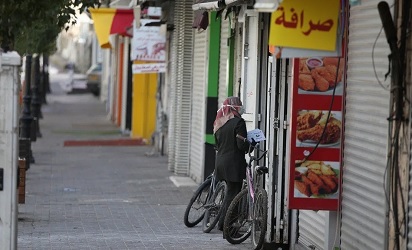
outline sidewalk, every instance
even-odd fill
[[[27,172],[26,193],[26,204],[19,204],[18,223],[18,250],[31,249],[35,250],[48,249],[152,249],[228,249],[251,249],[250,239],[239,245],[232,245],[223,239],[220,231],[214,230],[208,234],[203,233],[200,225],[188,229],[183,222],[184,210],[196,186],[178,186],[170,179],[173,173],[167,170],[167,156],[146,156],[152,149],[148,146],[84,146],[64,144],[68,141],[93,141],[127,139],[106,117],[105,106],[96,98],[90,94],[67,95],[61,86],[64,82],[63,75],[50,75],[52,92],[47,97],[48,105],[43,105],[42,110],[44,119],[40,120],[40,127],[43,137],[32,144],[33,154],[36,161]]]

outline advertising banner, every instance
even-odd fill
[[[137,74],[154,73],[162,73],[166,72],[166,63],[145,63],[141,64],[133,64],[132,66],[132,70],[133,74]]]
[[[162,26],[143,26],[151,22],[159,22],[159,20],[140,19],[142,26],[139,28],[134,27],[133,33],[132,44],[131,59],[141,61],[165,62],[166,58],[166,34],[165,29],[162,29]]]
[[[331,51],[335,51],[336,47],[340,4],[340,0],[313,0],[309,1],[293,0],[284,0],[275,12],[272,13],[271,18],[269,44],[274,46],[296,48]]]
[[[344,58],[336,57],[313,57],[294,59],[291,125],[291,152],[289,184],[289,209],[336,210],[340,193],[341,163],[341,152],[343,137],[343,116],[344,84],[344,75],[345,63]]]

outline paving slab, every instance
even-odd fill
[[[221,232],[215,230],[208,234],[203,233],[200,225],[193,228],[187,228],[183,222],[184,210],[197,185],[187,177],[176,176],[167,169],[167,156],[149,154],[153,149],[149,146],[136,145],[74,146],[65,146],[64,141],[87,140],[114,140],[124,138],[120,130],[110,122],[106,114],[106,105],[90,94],[68,95],[59,83],[65,82],[64,76],[50,75],[52,92],[47,97],[48,104],[42,107],[43,118],[40,122],[40,127],[43,137],[32,144],[33,154],[36,161],[27,172],[26,193],[26,203],[18,206],[18,250],[65,249],[180,249],[220,249],[224,250],[239,249],[251,249],[250,240],[242,244],[232,245],[222,238]]]

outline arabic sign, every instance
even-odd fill
[[[338,25],[338,20],[340,4],[340,0],[313,0],[309,1],[293,0],[284,0],[276,11],[272,13],[270,29],[269,44],[275,46],[299,48],[334,51],[336,48],[336,44]]]
[[[341,159],[343,140],[344,85],[345,58],[333,57],[311,57],[309,58],[296,58],[293,62],[293,78],[291,128],[291,133],[289,177],[289,209],[337,210],[341,186]]]
[[[162,32],[161,26],[143,26],[146,24],[152,22],[159,22],[159,20],[140,19],[142,26],[139,28],[134,27],[133,33],[132,44],[131,59],[134,60],[149,61],[164,62],[166,59],[166,50],[165,52],[166,44],[166,32]]]
[[[137,74],[154,73],[162,73],[166,72],[166,63],[145,63],[141,64],[133,64],[132,66],[132,70],[133,74]]]

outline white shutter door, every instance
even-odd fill
[[[230,24],[229,17],[227,20],[223,20],[226,13],[226,11],[225,10],[222,14],[221,29],[220,51],[219,68],[219,74],[218,97],[218,108],[228,96],[228,81],[227,83],[228,77],[228,53],[229,55],[228,39],[230,35]]]
[[[386,243],[386,199],[384,191],[384,185],[388,137],[388,124],[390,93],[380,86],[375,76],[372,58],[372,47],[382,27],[377,7],[380,0],[363,0],[361,5],[351,7],[350,11],[346,100],[344,161],[343,166],[341,241],[342,249],[361,250],[368,250],[385,249]],[[383,30],[374,49],[374,63],[378,79],[383,82],[385,74],[388,70],[388,62],[389,48]],[[388,86],[389,80],[383,84]],[[394,1],[388,1],[390,6]]]
[[[412,208],[412,157],[409,164],[410,168],[409,179],[409,186],[408,205],[408,224],[407,222],[408,227],[407,244],[407,249],[412,249]],[[412,137],[411,140],[412,142]],[[411,96],[410,94],[409,96]]]
[[[168,121],[168,168],[170,171],[174,171],[175,163],[176,147],[176,143],[175,130],[178,112],[174,112],[177,106],[177,56],[178,38],[177,29],[171,34],[171,51],[169,68],[168,69],[170,73],[170,87],[168,100],[170,100],[168,107],[167,114],[169,114]],[[178,12],[179,8],[178,9],[176,3],[175,17],[178,16]],[[177,21],[176,18],[174,20],[175,23]]]
[[[121,115],[121,126],[120,126],[122,131],[126,131],[126,125],[127,105],[127,95],[128,91],[132,91],[133,90],[128,90],[127,86],[128,80],[128,64],[130,59],[129,56],[129,50],[130,38],[126,36],[125,38],[124,36],[124,45],[123,66],[123,70],[122,75],[123,73],[122,82],[122,90]]]
[[[325,229],[325,211],[317,211],[319,212],[308,210],[299,210],[299,218],[298,216],[299,221],[298,226],[299,233],[298,240],[299,245],[302,246],[307,247],[307,249],[324,249],[325,233],[324,235]]]
[[[205,122],[206,123],[205,119],[206,109],[205,105],[206,101],[207,72],[208,54],[208,29],[202,32],[195,31],[194,40],[193,78],[193,90],[191,128],[191,136],[190,167],[189,174],[196,182],[200,182],[203,180],[204,158]]]
[[[258,67],[259,60],[258,56],[259,40],[258,42],[259,34],[259,18],[258,20],[259,13],[251,10],[246,10],[245,13],[244,24],[242,56],[242,67],[241,92],[240,97],[245,108],[245,113],[241,116],[245,120],[248,131],[257,128],[257,116],[256,112],[257,108],[257,93],[259,93],[258,88],[258,75],[256,74]]]
[[[193,12],[192,7],[193,1],[183,0],[176,2],[177,7],[176,11],[178,14],[175,19],[175,23],[177,31],[177,45],[176,96],[176,108],[171,112],[176,112],[175,131],[175,151],[174,172],[177,174],[188,174],[189,168],[190,149],[189,145],[190,141],[190,130],[191,104],[192,100],[191,96],[192,92],[192,71],[193,67],[192,63],[193,51],[193,30],[192,26],[193,16]]]

